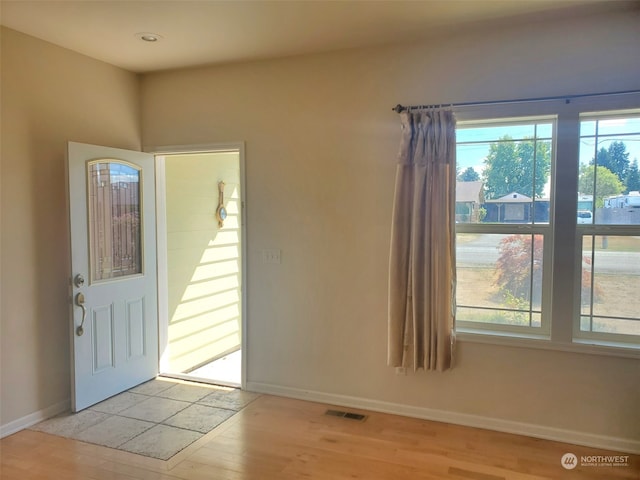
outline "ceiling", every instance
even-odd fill
[[[0,23],[5,26],[134,72],[145,72],[288,56],[410,41],[433,36],[453,28],[470,28],[482,22],[514,22],[529,18],[598,8],[602,9],[631,2],[613,2],[609,0],[399,0],[374,1],[362,0],[233,1],[192,0],[64,0],[0,0]],[[159,41],[151,43],[140,40],[135,34],[150,32],[162,36]]]

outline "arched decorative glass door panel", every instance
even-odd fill
[[[102,159],[88,162],[87,169],[89,220],[90,279],[92,283],[143,273],[142,231],[141,204],[142,174],[140,168],[132,164],[112,159]]]

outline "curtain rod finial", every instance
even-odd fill
[[[396,104],[398,105],[391,109],[397,113],[403,112],[401,111],[405,110],[405,107],[400,104]]]

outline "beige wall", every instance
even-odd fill
[[[1,294],[1,397],[0,424],[4,425],[33,413],[69,399],[69,320],[67,300],[67,287],[70,275],[69,268],[65,175],[66,141],[77,141],[140,150],[139,81],[133,74],[2,27],[1,35],[2,99],[1,152],[2,194],[1,253],[2,271]]]
[[[459,367],[449,373],[397,376],[386,365],[386,283],[389,229],[395,157],[398,144],[398,117],[389,109],[397,103],[458,102],[639,88],[638,15],[626,14],[475,32],[456,33],[450,38],[403,47],[390,47],[150,75],[143,78],[143,143],[156,145],[246,141],[248,221],[249,381],[478,415],[638,440],[640,364],[637,360],[465,343],[460,345]],[[69,398],[67,282],[69,277],[64,178],[64,153],[67,140],[139,149],[140,137],[138,82],[132,74],[2,28],[2,193],[1,398],[0,423],[4,425]],[[260,249],[282,248],[282,264],[262,264]]]
[[[638,89],[640,59],[638,13],[582,18],[474,32],[452,32],[452,37],[404,47],[389,47],[146,75],[143,79],[143,143],[151,145],[246,141],[248,264],[248,382],[336,394],[598,434],[640,440],[640,393],[638,389],[640,362],[631,359],[468,343],[459,344],[459,367],[449,372],[397,376],[386,364],[386,303],[389,227],[400,122],[390,108],[397,103],[444,103]],[[262,263],[260,249],[281,248],[281,265]]]
[[[174,373],[185,372],[240,348],[241,320],[241,254],[240,161],[238,152],[221,152],[219,153],[175,155],[165,156],[166,215],[168,299],[168,371]],[[225,181],[224,202],[228,215],[221,229],[215,215],[218,204],[218,181]]]

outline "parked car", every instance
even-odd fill
[[[577,223],[580,224],[592,224],[593,222],[593,216],[591,211],[585,210],[578,210],[577,215]]]

